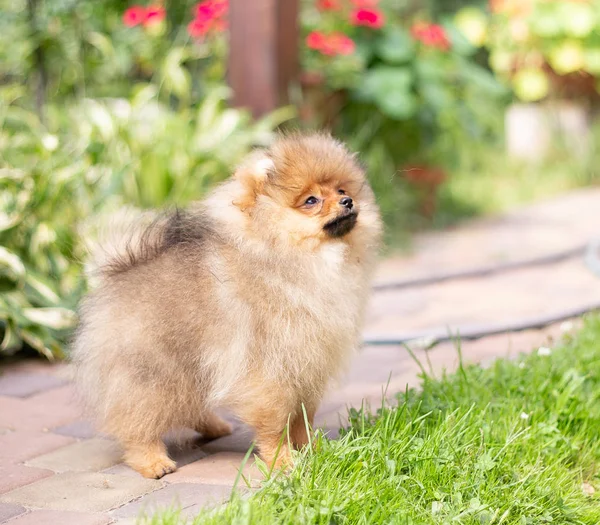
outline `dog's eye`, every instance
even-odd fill
[[[319,199],[313,196],[311,196],[305,200],[305,205],[309,206],[313,206],[317,204],[319,201]]]
[[[346,193],[345,190],[341,189],[338,189],[338,194],[343,195],[347,194]]]

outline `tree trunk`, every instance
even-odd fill
[[[298,78],[298,20],[299,0],[230,0],[230,49],[228,73],[229,83],[234,92],[233,102],[235,106],[247,107],[258,117],[288,102],[290,85]]]

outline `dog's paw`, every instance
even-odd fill
[[[168,474],[176,471],[176,463],[172,460],[167,457],[161,457],[163,458],[158,458],[144,466],[137,469],[143,476],[147,478],[158,479]]]

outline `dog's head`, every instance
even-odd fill
[[[352,232],[364,222],[373,218],[363,217],[364,213],[376,214],[372,192],[367,182],[365,173],[354,155],[339,142],[324,134],[282,136],[269,150],[257,153],[236,172],[236,177],[242,184],[245,195],[234,203],[248,214],[253,224],[253,229],[267,236],[281,238],[293,243],[314,245],[337,239],[351,242]]]

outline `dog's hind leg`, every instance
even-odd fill
[[[196,424],[195,429],[204,437],[208,439],[215,439],[232,433],[232,425],[226,421],[212,411],[207,411],[202,414],[198,423]]]

